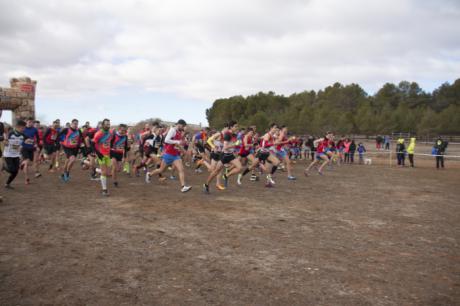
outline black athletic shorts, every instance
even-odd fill
[[[16,173],[19,171],[20,165],[20,158],[18,157],[5,157],[4,159],[5,165],[4,163],[4,168],[8,173],[13,174],[11,173]]]
[[[198,152],[202,154],[205,153],[205,149],[203,145],[200,143],[196,143],[196,145],[195,145]]]
[[[51,155],[56,152],[57,152],[57,146],[54,144],[44,144],[44,153],[47,155]]]
[[[86,158],[88,157],[89,153],[89,151],[87,147],[86,146],[82,146],[81,148],[80,146],[80,151],[83,157]]]
[[[110,153],[110,157],[111,159],[115,158],[118,162],[121,162],[123,159],[123,153],[120,153],[112,151]]]
[[[146,157],[150,157],[151,155],[155,155],[155,157],[158,153],[158,148],[152,147],[146,147],[145,149],[144,147],[144,152]]]
[[[257,158],[261,161],[266,161],[270,155],[270,153],[268,152],[258,152],[257,154]]]
[[[77,157],[79,152],[79,148],[68,148],[64,146],[63,147],[63,148],[67,158],[71,158],[69,157],[73,156]]]
[[[235,155],[232,153],[225,153],[222,155],[221,162],[224,164],[228,164],[235,159]]]
[[[21,153],[23,160],[27,160],[34,161],[34,158],[35,148],[31,149],[26,148],[22,148]]]
[[[211,152],[210,156],[212,160],[216,161],[220,161],[221,159],[222,154],[219,152]]]

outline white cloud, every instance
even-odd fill
[[[388,81],[396,82],[404,79],[420,82],[422,86],[433,86],[460,77],[460,6],[457,1],[439,1],[391,0],[387,1],[343,0],[280,1],[270,0],[241,1],[184,0],[156,1],[143,0],[133,1],[88,0],[84,1],[29,1],[0,2],[0,83],[6,84],[9,77],[27,74],[39,81],[38,93],[43,97],[66,96],[76,97],[93,92],[115,92],[123,87],[137,87],[148,91],[172,93],[180,96],[212,101],[216,98],[271,90],[286,94],[307,89],[320,89],[336,81],[347,83],[356,82],[371,91]]]

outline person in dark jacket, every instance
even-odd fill
[[[404,167],[405,165],[405,157],[406,149],[403,138],[399,138],[397,142],[396,149],[396,153],[398,164],[399,166]]]
[[[448,142],[443,140],[440,136],[436,141],[433,148],[433,151],[436,155],[436,167],[438,170],[441,166],[442,170],[444,167],[444,155],[448,145]]]
[[[316,148],[315,147],[314,143],[315,141],[315,137],[311,136],[309,136],[306,142],[306,147],[310,148],[309,149],[309,154],[312,161],[314,161]]]
[[[354,158],[357,147],[355,142],[356,141],[352,140],[349,148],[349,161],[352,165],[354,162]]]

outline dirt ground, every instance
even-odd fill
[[[303,164],[296,164],[295,171],[299,181],[287,182],[284,173],[278,173],[276,188],[264,188],[262,182],[246,182],[239,188],[233,181],[227,191],[212,190],[212,195],[202,195],[200,186],[205,176],[187,172],[188,178],[194,189],[185,195],[180,193],[178,182],[144,184],[141,178],[122,177],[120,189],[111,189],[111,198],[102,198],[99,193],[99,183],[88,180],[88,173],[76,169],[69,184],[61,183],[56,175],[48,174],[24,187],[22,174],[17,180],[14,191],[0,191],[4,198],[0,206],[0,305],[460,305],[460,172],[458,168],[437,171],[431,167],[404,169],[381,166],[343,166],[327,170],[324,176],[302,177]]]

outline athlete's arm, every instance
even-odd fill
[[[247,147],[251,147],[250,146],[248,142],[249,135],[245,135],[243,138],[243,149],[247,150],[246,149]]]
[[[190,149],[192,150],[196,149],[195,148],[196,134],[195,136],[194,134],[190,143]]]
[[[317,147],[319,143],[323,141],[324,139],[325,138],[320,138],[316,140],[313,142],[314,147]]]
[[[208,138],[207,143],[213,150],[215,148],[214,141],[219,135],[220,137],[220,133],[216,133],[214,134],[210,137]]]
[[[129,148],[128,141],[128,136],[125,136],[124,154],[123,155],[124,159],[126,159],[128,155]]]
[[[176,130],[171,128],[168,132],[165,138],[165,141],[163,141],[167,144],[173,144],[177,145],[181,144],[181,141],[179,140],[173,140],[173,136],[174,138],[176,134]]]
[[[61,139],[63,135],[66,135],[68,131],[68,128],[65,128],[61,130],[58,135],[57,139]]]
[[[96,131],[95,137],[94,135],[93,142],[97,145],[99,145],[99,141],[102,135],[102,134],[99,130],[97,133]]]
[[[89,135],[86,135],[85,139],[84,137],[84,142],[86,147],[89,148],[91,147],[90,139]]]

